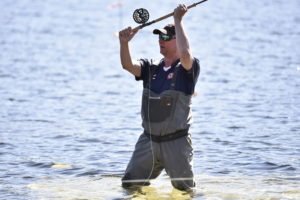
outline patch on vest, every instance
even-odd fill
[[[169,73],[167,77],[167,79],[172,79],[174,75],[174,73]]]

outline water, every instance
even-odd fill
[[[96,0],[79,1],[73,0],[52,0],[38,1],[32,0],[14,1],[2,0],[0,18],[0,200],[43,199],[210,199],[227,200],[242,199],[281,200],[300,199],[300,52],[300,17],[299,12],[300,4],[298,0],[255,1],[211,0],[189,11],[185,19],[185,24],[191,43],[193,54],[201,60],[201,73],[197,87],[197,95],[193,100],[194,123],[192,129],[194,151],[194,167],[197,185],[195,195],[190,195],[173,190],[168,177],[164,174],[154,181],[151,187],[144,187],[140,193],[131,194],[120,187],[120,179],[130,157],[136,141],[141,131],[140,106],[142,86],[140,82],[135,82],[132,76],[120,68],[118,39],[112,35],[122,27],[136,25],[132,19],[132,13],[135,8],[145,7],[149,10],[152,20],[172,11],[177,2],[172,1],[154,2],[129,1],[118,8],[110,8],[111,2]],[[143,29],[133,40],[131,47],[133,58],[160,58],[157,40],[151,33],[153,28],[161,27],[171,20],[167,20]],[[191,0],[184,3],[191,4]]]

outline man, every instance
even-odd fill
[[[191,110],[190,108],[191,100],[200,70],[199,61],[193,57],[189,45],[188,39],[184,31],[182,19],[187,11],[187,7],[181,3],[174,10],[174,23],[169,24],[162,29],[156,29],[152,32],[159,36],[160,53],[164,56],[162,60],[158,62],[152,60],[142,59],[138,61],[132,60],[129,48],[129,41],[133,38],[137,31],[134,31],[129,27],[119,32],[121,62],[124,69],[133,74],[137,80],[143,80],[142,116],[144,132],[140,137],[136,145],[131,159],[128,165],[124,176],[122,179],[122,186],[126,188],[132,186],[136,186],[149,185],[149,180],[157,177],[164,168],[171,178],[171,182],[174,187],[180,190],[188,190],[195,186],[193,175],[192,162],[193,152],[189,128],[192,122]]]

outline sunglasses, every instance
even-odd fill
[[[164,41],[169,41],[173,39],[176,39],[176,37],[174,36],[165,35],[159,34],[159,39],[163,40]]]

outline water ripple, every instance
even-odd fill
[[[123,70],[119,60],[119,40],[112,35],[122,27],[132,25],[131,8],[141,2],[127,1],[119,8],[108,10],[109,2],[96,0],[81,1],[77,0],[13,1],[2,0],[1,5],[0,56],[0,164],[1,180],[0,199],[86,199],[116,199],[133,198],[132,194],[125,194],[120,185],[120,179],[132,154],[136,140],[142,132],[140,111],[142,83],[135,81],[133,76]],[[191,128],[194,151],[194,166],[197,188],[202,194],[191,198],[196,199],[280,199],[299,200],[300,165],[299,110],[300,85],[299,34],[299,2],[294,0],[258,1],[228,1],[213,4],[211,0],[187,13],[186,27],[193,53],[201,62],[201,72],[196,89],[198,94],[193,100],[194,123]],[[159,58],[157,39],[150,31],[160,24],[140,30],[131,44],[132,58]],[[158,192],[145,192],[136,196],[143,198],[156,194],[157,199],[171,197],[176,194],[158,190],[172,189],[170,181],[164,173],[154,185]],[[157,10],[157,15],[168,13],[175,4],[170,0],[165,0],[161,5],[143,2],[148,10]]]

